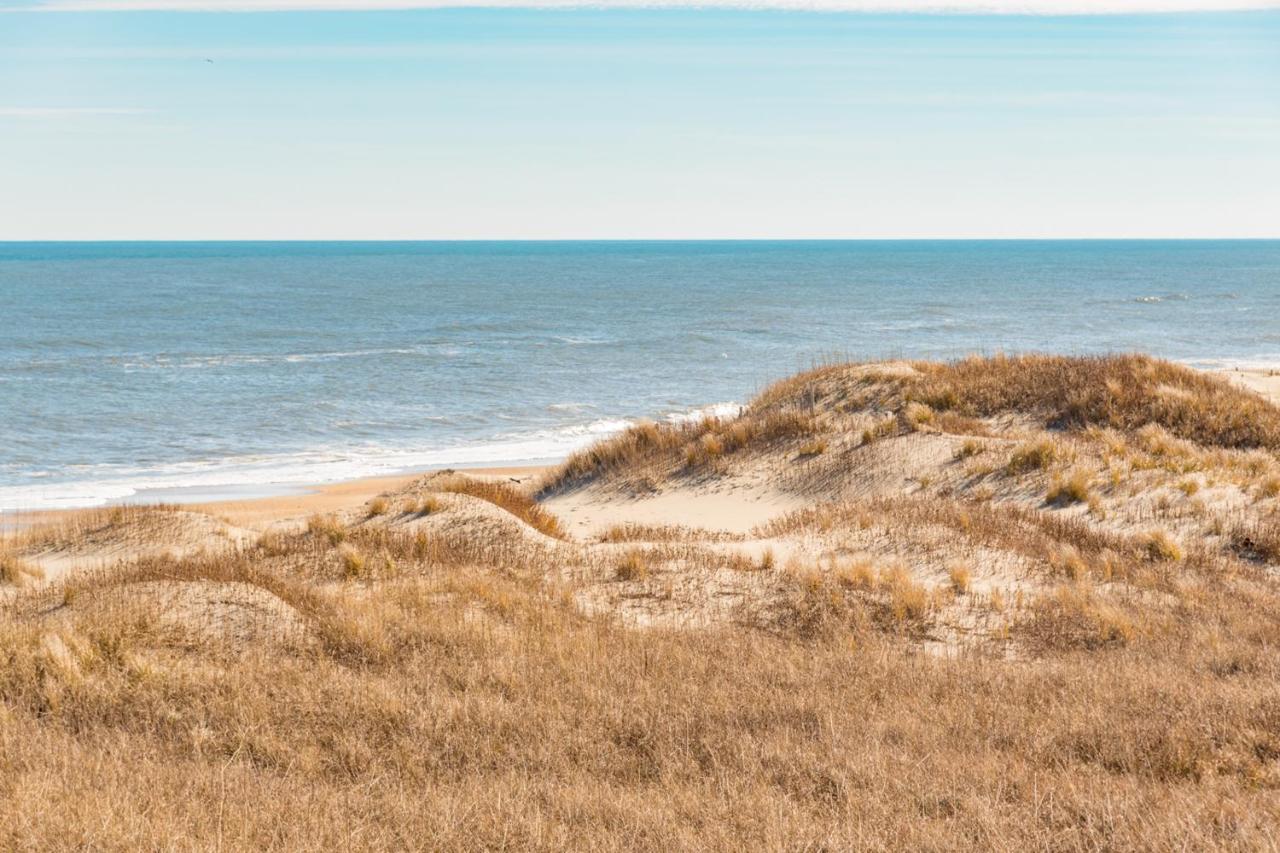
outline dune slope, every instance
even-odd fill
[[[1280,794],[1280,408],[1247,389],[1147,357],[1036,357],[831,365],[776,383],[734,418],[636,428],[573,457],[534,486],[444,472],[294,527],[251,535],[211,518],[105,517],[5,544],[0,586],[0,847],[363,849],[511,847],[537,849],[1264,849],[1277,845]],[[111,564],[42,576],[34,558],[94,552],[117,555]]]

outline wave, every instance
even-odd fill
[[[615,339],[594,337],[585,337],[561,335],[552,335],[551,340],[560,343],[573,346],[603,345],[616,343]]]
[[[705,418],[716,418],[720,419],[737,417],[743,410],[743,405],[733,402],[723,402],[691,410],[680,412],[672,412],[665,415],[664,420],[674,424],[692,423]]]
[[[24,359],[19,366],[26,370],[104,365],[125,370],[147,370],[200,369],[286,363],[291,364],[382,357],[390,355],[428,357],[451,357],[461,354],[463,344],[433,344],[417,346],[286,353],[229,353],[202,355],[166,353],[117,353],[108,355],[76,356],[62,358]]]
[[[37,482],[0,486],[0,513],[91,507],[134,500],[185,502],[207,501],[218,497],[241,497],[291,493],[309,485],[451,467],[552,463],[585,446],[624,430],[638,421],[621,418],[601,418],[588,422],[538,431],[500,435],[491,440],[432,447],[329,447],[289,453],[239,456],[184,462],[146,468],[98,467],[83,472],[83,479],[54,481],[45,475]],[[741,407],[734,403],[722,403],[707,407],[665,413],[661,418],[674,424],[710,417],[736,416]]]

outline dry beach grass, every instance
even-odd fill
[[[249,531],[205,515],[164,508],[100,514],[9,538],[0,568],[0,849],[743,849],[1254,850],[1280,847],[1280,488],[1280,409],[1253,393],[1148,357],[1039,357],[827,366],[769,387],[739,417],[672,426],[644,425],[572,458],[534,487],[452,473],[426,476],[344,510]],[[724,507],[771,514],[746,531],[715,522]]]

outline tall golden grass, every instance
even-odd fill
[[[477,479],[463,475],[455,475],[432,480],[432,488],[445,492],[468,495],[488,501],[512,514],[547,536],[558,539],[566,539],[567,535],[559,519],[541,507],[531,496],[504,483]]]
[[[1142,354],[1079,357],[1036,355],[970,358],[950,363],[916,363],[922,378],[908,383],[908,394],[936,408],[979,418],[1013,411],[1038,415],[1047,425],[1060,428],[1081,428],[1092,425],[1131,431],[1155,423],[1175,436],[1208,446],[1240,449],[1261,448],[1280,451],[1280,411],[1255,394],[1233,386],[1223,379]]]
[[[890,600],[884,611],[866,611],[853,590],[818,579],[797,585],[783,634],[743,629],[643,633],[581,616],[554,587],[494,570],[413,561],[398,579],[356,591],[310,591],[307,582],[279,576],[250,554],[191,561],[150,560],[129,572],[84,581],[59,619],[31,616],[0,621],[0,760],[7,795],[0,800],[0,845],[6,848],[397,849],[429,837],[434,848],[622,849],[774,847],[983,849],[1264,849],[1280,816],[1280,739],[1274,721],[1280,610],[1271,592],[1246,599],[1211,593],[1155,636],[1135,609],[1067,588],[1037,606],[1028,629],[1040,657],[1031,665],[978,655],[933,659],[874,627],[881,618],[911,624],[931,606],[909,579],[890,573],[881,581]],[[312,642],[260,649],[228,638],[225,654],[139,621],[137,609],[82,607],[94,594],[143,582],[185,583],[196,579],[256,584],[300,612]]]
[[[899,431],[931,427],[978,436],[990,434],[982,419],[1008,414],[1033,417],[1052,430],[1065,431],[1146,429],[1205,448],[1280,451],[1280,408],[1219,378],[1165,361],[1137,354],[1072,357],[1048,355],[976,357],[948,363],[915,362],[906,370],[858,364],[831,364],[781,381],[765,389],[738,417],[677,424],[643,423],[572,456],[545,480],[539,493],[544,496],[608,478],[662,480],[701,472],[710,464],[739,453],[768,451],[780,444],[793,445],[799,458],[811,458],[839,443],[850,431],[868,444]],[[1015,473],[1048,466],[1054,461],[1052,441],[1022,448],[1009,464]]]
[[[781,467],[852,463],[886,443],[921,441],[919,430],[974,429],[982,444],[942,435],[941,465],[958,470],[989,458],[1001,500],[981,500],[961,489],[820,501],[739,536],[668,525],[619,524],[591,542],[573,541],[547,507],[509,486],[448,474],[350,516],[317,516],[297,531],[273,530],[254,543],[178,557],[147,556],[46,584],[26,571],[25,549],[134,537],[161,524],[140,508],[14,539],[0,562],[0,849],[596,849],[1273,850],[1280,824],[1280,539],[1275,495],[1252,485],[1220,518],[1203,514],[1182,491],[1168,505],[1139,492],[1128,523],[1069,506],[1124,486],[1085,476],[1094,456],[1070,457],[1091,426],[1116,431],[1088,437],[1116,458],[1180,483],[1194,464],[1208,494],[1225,472],[1264,484],[1275,458],[1266,412],[1247,428],[1225,410],[1253,399],[1181,379],[1179,369],[1128,356],[1107,360],[987,359],[988,370],[1028,394],[1024,402],[982,377],[973,363],[888,370],[831,366],[768,388],[740,419],[638,429],[571,459],[543,488],[564,490],[600,477],[713,477],[719,466],[771,453]],[[964,419],[990,417],[1004,406],[1059,430],[1049,452]],[[552,539],[486,517],[469,528],[466,503],[437,493],[467,494],[500,507]],[[679,605],[706,617],[650,628],[621,614],[659,615]],[[1164,413],[1164,396],[1191,401],[1192,414]],[[820,458],[795,460],[800,447],[823,438]],[[1069,378],[1079,385],[1047,392],[1029,385]],[[1055,474],[1062,494],[1046,505],[1044,487]],[[1026,447],[1028,465],[995,470]],[[863,449],[866,423],[886,427]],[[1144,387],[1109,389],[1127,375]]]

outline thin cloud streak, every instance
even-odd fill
[[[51,120],[100,116],[133,116],[151,114],[151,110],[136,108],[91,107],[25,107],[0,107],[0,118]]]
[[[400,0],[31,0],[6,3],[0,0],[0,12],[105,12],[118,11],[253,12],[308,11],[365,11],[457,8],[603,9],[615,8],[638,9],[680,8],[832,12],[1057,15],[1127,14],[1186,12],[1217,12],[1280,9],[1280,0],[598,0]]]

